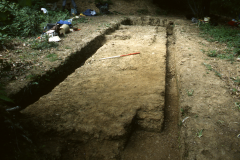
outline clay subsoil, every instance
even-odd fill
[[[240,132],[240,111],[234,102],[239,102],[239,88],[233,80],[239,76],[239,62],[235,61],[232,65],[230,61],[209,57],[200,50],[225,50],[226,46],[217,42],[210,42],[199,36],[200,29],[182,16],[100,16],[90,18],[89,23],[78,25],[83,30],[67,35],[61,45],[71,47],[71,49],[63,49],[56,53],[72,67],[66,68],[61,68],[66,74],[55,84],[38,100],[21,111],[24,125],[31,133],[31,138],[37,146],[42,146],[38,159],[74,159],[78,160],[93,159],[141,160],[178,159],[190,160],[195,159],[223,159],[236,160],[240,159],[240,140],[238,136]],[[138,54],[116,58],[99,60],[103,58],[132,53],[141,52]],[[232,92],[233,87],[238,91]],[[45,89],[44,85],[40,88]]]

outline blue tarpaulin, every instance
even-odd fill
[[[71,25],[71,22],[61,20],[56,23],[60,24],[64,24]]]
[[[93,10],[90,9],[88,9],[82,13],[87,16],[92,16],[91,11]]]

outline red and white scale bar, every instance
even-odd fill
[[[100,60],[108,59],[112,58],[116,58],[126,56],[138,54],[140,54],[140,52],[135,52],[137,53],[132,53],[123,55],[113,56],[114,57],[101,58]]]

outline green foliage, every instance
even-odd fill
[[[235,102],[235,106],[240,110],[240,103],[239,102]]]
[[[68,11],[54,11],[48,10],[48,14],[44,14],[39,8],[46,7],[46,2],[56,2],[56,0],[31,0],[32,6],[28,0],[22,3],[22,0],[19,0],[19,4],[8,1],[2,0],[0,3],[0,21],[1,19],[0,26],[0,50],[2,45],[7,43],[12,37],[26,37],[38,35],[42,33],[44,27],[49,23],[55,23],[60,20],[64,20],[69,19],[69,15]],[[57,47],[55,46],[59,45],[53,42],[48,43],[47,39],[42,42],[35,40],[31,42],[30,46],[34,49],[43,49],[53,47]],[[84,23],[88,22],[88,18],[82,17],[73,21],[73,25],[80,23]],[[26,5],[31,5],[30,7]],[[17,0],[14,1],[18,2]]]
[[[3,0],[1,1],[0,2],[0,21],[3,22],[9,20],[10,20],[10,19],[9,15],[11,11],[11,7],[10,4],[12,4],[8,1]]]
[[[230,61],[231,61],[232,64],[235,59],[233,54],[218,54],[217,57],[221,59],[226,59]]]
[[[238,85],[240,85],[240,78],[238,77],[233,81]]]
[[[209,64],[203,63],[203,66],[204,64],[206,68],[210,71],[214,70],[213,69],[211,65]]]
[[[60,20],[64,20],[69,18],[68,13],[66,10],[65,12],[59,11],[53,11],[49,10],[47,14],[43,14],[43,13],[40,9],[41,7],[45,7],[46,2],[42,0],[38,1],[39,0],[32,0],[33,4],[31,7],[25,5],[22,8],[19,4],[7,2],[3,3],[4,2],[0,3],[0,18],[3,22],[4,23],[0,23],[1,42],[2,44],[6,43],[7,37],[8,36],[14,37],[18,36],[23,37],[33,36],[39,34],[43,31],[43,27],[47,25],[47,23],[55,23]]]
[[[184,116],[184,114],[185,112],[183,108],[181,108],[180,111],[182,116]]]
[[[216,57],[217,55],[216,50],[211,50],[209,51],[208,51],[207,55],[210,57]]]
[[[58,46],[58,43],[52,42],[48,42],[48,36],[43,37],[44,40],[43,41],[39,40],[33,40],[30,45],[31,45],[31,47],[32,49],[41,50],[49,48],[56,47]]]
[[[222,75],[217,71],[215,71],[215,75],[219,77],[220,78],[222,78]]]
[[[49,54],[45,57],[48,58],[50,62],[52,62],[58,60],[58,55],[54,53],[50,54]]]
[[[32,4],[32,0],[18,0],[18,4],[21,6],[31,6]]]
[[[188,97],[189,96],[193,96],[194,90],[187,90]]]
[[[239,30],[235,29],[225,26],[212,26],[209,24],[204,24],[200,26],[201,32],[200,36],[206,37],[207,40],[212,41],[216,41],[222,43],[226,43],[228,50],[225,51],[225,57],[223,54],[219,55],[218,55],[214,52],[213,52],[208,55],[214,57],[218,56],[220,58],[225,58],[231,60],[231,63],[234,59],[234,56],[236,56],[240,54],[240,39]]]
[[[88,19],[85,17],[81,17],[77,19],[73,19],[75,20],[71,23],[74,25],[76,25],[78,23],[88,23]]]
[[[204,35],[208,34],[215,40],[213,41],[224,42],[229,42],[237,40],[239,44],[240,37],[239,39],[238,33],[239,35],[239,31],[226,26],[212,26],[209,24],[204,24],[200,26],[200,28],[202,31],[202,33],[200,34]]]
[[[199,50],[204,53],[207,52],[203,49]]]
[[[18,5],[13,5],[11,14],[15,17],[13,19],[11,23],[12,24],[10,24],[0,27],[1,32],[9,35],[10,36],[20,36],[25,37],[37,34],[38,33],[40,33],[40,24],[44,19],[44,15],[39,11],[34,10],[29,7],[25,7],[21,8],[20,9]]]
[[[3,44],[7,43],[9,40],[9,36],[6,34],[4,34],[0,33],[0,48],[1,48]]]
[[[46,13],[44,19],[44,21],[42,22],[47,23],[55,23],[60,20],[65,20],[70,18],[69,15],[68,11],[67,10],[63,11],[53,11],[49,10],[47,15]]]
[[[201,64],[205,65],[206,68],[210,71],[214,71],[216,76],[219,76],[217,77],[222,78],[222,74],[215,70],[215,68],[214,70],[210,64],[203,63]],[[208,75],[208,72],[207,73]]]
[[[196,133],[196,134],[198,138],[201,138],[203,135],[203,131],[204,129],[201,130]]]
[[[231,92],[234,94],[236,94],[238,90],[236,88],[232,88],[234,89],[231,89]]]
[[[34,75],[31,74],[29,75],[28,76],[27,74],[26,79],[34,80],[38,78],[38,76],[33,74]]]

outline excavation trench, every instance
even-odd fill
[[[101,47],[102,47],[106,40],[104,35],[112,32],[118,28],[119,24],[117,24],[113,26],[104,31],[103,34],[99,34],[94,37],[90,39],[87,39],[85,43],[81,46],[81,49],[72,52],[70,56],[60,64],[56,67],[54,67],[54,70],[50,70],[40,76],[40,75],[35,79],[27,85],[23,87],[19,90],[12,92],[9,96],[13,99],[14,99],[15,104],[19,105],[23,109],[30,105],[39,100],[40,97],[49,93],[57,86],[62,82],[71,74],[78,68],[84,65],[85,61],[90,57]],[[38,85],[34,85],[35,82],[38,82]],[[9,106],[13,105],[10,102]]]
[[[174,65],[170,62],[174,57],[168,49],[175,39],[171,36],[172,28],[166,25],[166,20],[160,21],[159,19],[145,18],[133,19],[125,19],[120,26],[117,26],[116,31],[107,32],[99,41],[103,42],[94,47],[95,53],[86,57],[85,64],[78,68],[50,92],[42,97],[21,112],[26,118],[26,123],[33,129],[38,130],[38,143],[47,146],[44,154],[57,159],[145,159],[147,155],[149,159],[169,158],[176,159],[179,157],[177,140],[178,136],[178,130],[177,126],[178,116],[178,100],[176,82],[174,75]],[[117,58],[100,60],[102,58],[132,53],[140,52],[140,54]],[[151,147],[145,153],[140,151],[139,142],[144,143],[144,148]],[[58,146],[57,149],[51,146]]]

